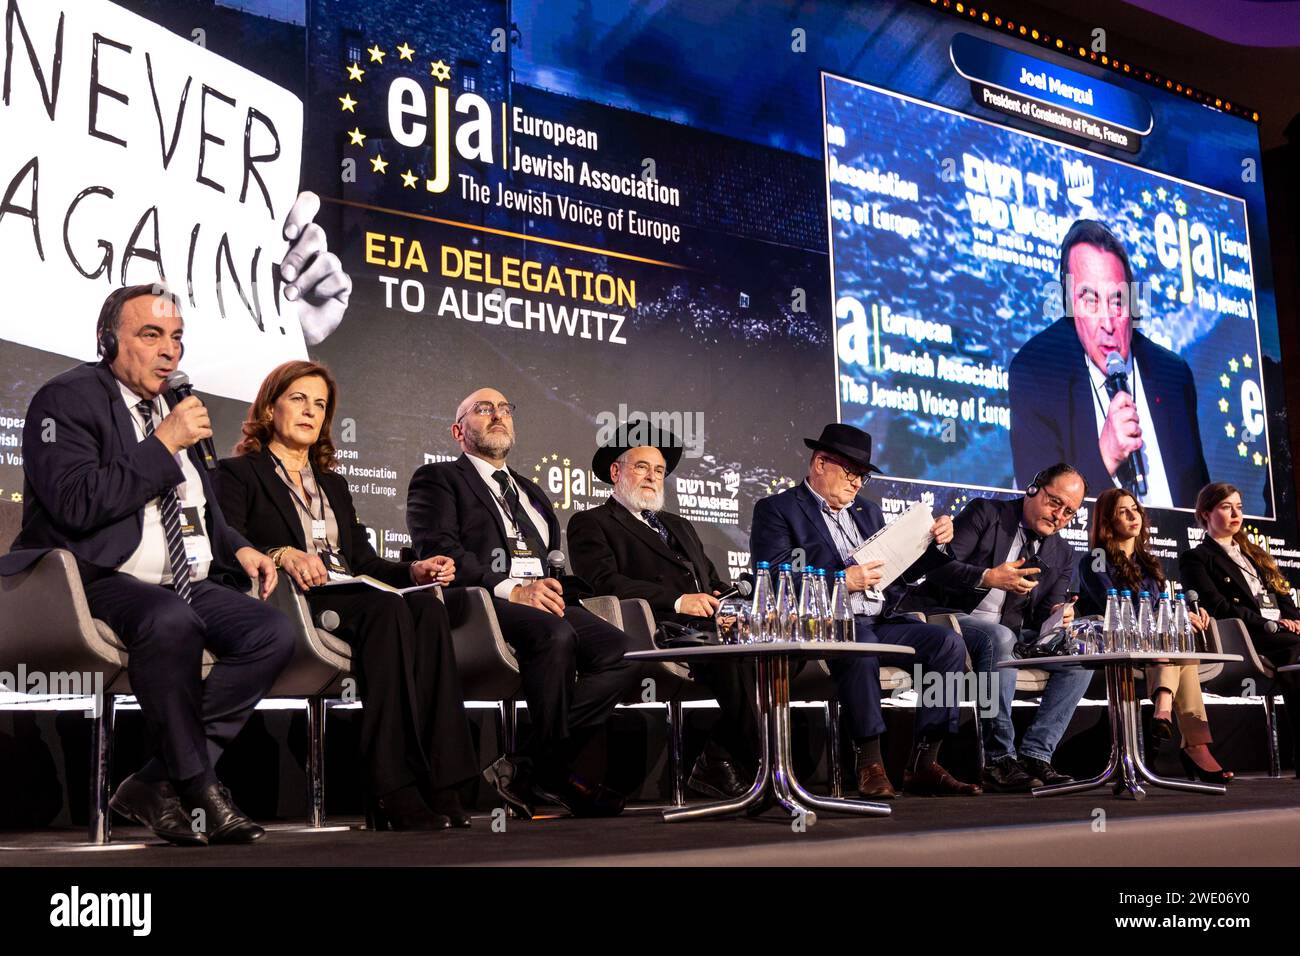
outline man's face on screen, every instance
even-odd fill
[[[1081,242],[1070,250],[1068,262],[1072,311],[1079,340],[1090,361],[1100,370],[1106,371],[1106,355],[1117,351],[1126,362],[1129,358],[1132,330],[1130,295],[1122,262],[1117,255]]]
[[[509,402],[502,393],[494,389],[486,388],[475,391],[462,402],[457,411],[457,420],[453,425],[453,437],[464,451],[489,459],[502,459],[507,456],[515,441],[513,414],[504,408]]]
[[[167,377],[176,370],[182,351],[183,321],[170,296],[143,295],[131,299],[124,304],[117,333],[119,346],[117,355],[110,367],[116,378],[141,397],[152,399],[165,390]]]

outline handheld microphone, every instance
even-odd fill
[[[734,596],[738,596],[742,598],[749,598],[753,590],[754,576],[748,572],[744,572],[738,578],[731,589],[725,592],[718,597],[719,602]]]
[[[331,609],[327,609],[317,613],[315,621],[316,625],[322,629],[332,632],[336,630],[341,624],[341,620],[337,612]]]
[[[1130,392],[1122,358],[1118,352],[1109,352],[1106,357],[1106,383],[1117,392]],[[1147,492],[1147,479],[1141,453],[1139,449],[1128,456],[1127,465],[1134,479],[1134,486],[1139,496],[1145,496]]]
[[[564,575],[565,557],[562,551],[558,550],[553,550],[548,553],[546,558],[547,568],[546,576],[550,578],[559,579]]]
[[[1275,621],[1269,620],[1265,622],[1265,629],[1268,634],[1275,634],[1279,631],[1278,623]]]
[[[193,387],[187,375],[183,372],[177,370],[167,377],[166,384],[182,400],[192,395]],[[212,471],[217,468],[217,461],[213,439],[210,437],[198,440],[197,448],[206,470]]]
[[[1199,594],[1194,590],[1184,590],[1184,596],[1190,610],[1199,617],[1200,611],[1198,602],[1199,598]]]

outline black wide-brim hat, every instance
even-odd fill
[[[851,425],[835,423],[826,425],[818,439],[804,439],[805,445],[811,449],[827,452],[858,466],[867,472],[880,474],[881,470],[870,462],[872,438],[869,434]]]
[[[649,419],[633,419],[619,423],[610,442],[598,448],[592,460],[592,471],[597,480],[611,485],[610,474],[612,464],[625,452],[638,447],[656,447],[665,458],[666,474],[671,474],[679,463],[684,453],[683,443],[674,433],[662,428],[656,428]]]

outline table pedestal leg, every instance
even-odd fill
[[[1214,794],[1223,794],[1227,791],[1224,785],[1165,778],[1156,774],[1145,765],[1143,750],[1141,746],[1139,733],[1141,722],[1140,698],[1136,689],[1136,679],[1132,668],[1124,668],[1118,677],[1124,686],[1124,692],[1120,698],[1126,702],[1129,714],[1127,723],[1131,729],[1133,763],[1140,778],[1153,785],[1168,789]]]
[[[1106,768],[1094,778],[1034,788],[1032,792],[1035,797],[1059,795],[1082,792],[1102,786],[1111,781],[1115,776],[1120,765],[1123,748],[1122,737],[1123,732],[1118,709],[1117,696],[1112,686],[1114,673],[1108,666],[1105,670],[1111,743],[1110,752]]]
[[[790,730],[789,663],[787,658],[762,657],[757,660],[756,698],[760,739],[759,765],[753,786],[745,794],[730,800],[697,806],[667,809],[662,813],[666,822],[711,818],[740,812],[759,804],[770,793],[788,814],[802,818],[805,826],[815,825],[817,818],[816,810],[877,816],[890,814],[892,808],[880,803],[822,797],[809,793],[794,776]]]

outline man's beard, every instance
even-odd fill
[[[632,505],[638,511],[647,510],[658,512],[662,510],[664,503],[664,494],[662,489],[648,490],[638,489],[635,481],[620,479],[615,490],[624,501]]]
[[[472,445],[475,452],[482,456],[497,459],[505,458],[513,446],[513,439],[507,432],[484,432],[470,435]]]

